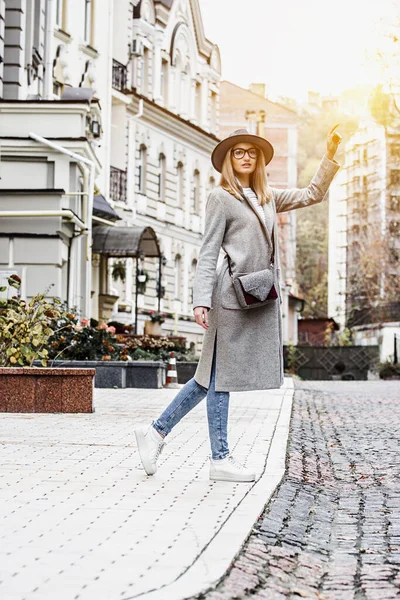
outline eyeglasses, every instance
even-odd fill
[[[242,159],[245,155],[247,153],[250,159],[256,159],[258,155],[258,152],[256,148],[251,148],[247,150],[246,150],[242,148],[236,148],[232,150],[232,154],[235,159]]]

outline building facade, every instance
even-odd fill
[[[361,344],[380,344],[382,360],[394,355],[394,334],[400,335],[400,304],[399,300],[400,254],[400,133],[367,120],[345,145],[345,163],[332,187],[330,198],[329,237],[329,315],[342,325],[352,329],[355,342]]]
[[[0,54],[5,58],[0,67],[0,128],[1,138],[0,271],[3,278],[11,271],[22,274],[22,292],[27,298],[44,289],[79,309],[83,316],[136,323],[138,332],[143,331],[146,310],[161,310],[174,315],[163,324],[163,331],[185,334],[198,348],[203,335],[192,318],[191,286],[201,244],[207,193],[215,186],[216,178],[208,157],[218,140],[220,60],[217,46],[205,38],[198,0],[143,0],[139,1],[89,0],[78,4],[68,0],[17,0],[11,3],[0,2]],[[137,285],[137,273],[146,273],[147,282]],[[125,276],[114,279],[119,267]]]
[[[245,127],[249,132],[266,137],[274,147],[274,158],[267,168],[268,183],[273,187],[280,188],[296,187],[297,181],[297,135],[298,117],[296,112],[266,98],[265,84],[252,84],[248,90],[242,88],[228,81],[221,81],[220,90],[220,134],[223,139],[236,129]],[[282,269],[282,286],[283,300],[282,309],[284,342],[297,343],[297,323],[299,312],[302,308],[303,304],[298,295],[295,270],[296,250],[296,216],[295,211],[278,214],[278,223],[280,258]]]

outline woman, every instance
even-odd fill
[[[236,130],[216,146],[211,157],[214,168],[221,173],[220,183],[209,195],[206,207],[205,229],[193,286],[193,304],[196,323],[205,330],[201,356],[194,377],[186,383],[158,419],[149,426],[140,427],[135,430],[139,451],[144,469],[150,475],[156,473],[158,456],[165,446],[164,438],[181,419],[207,395],[207,413],[211,449],[210,466],[210,480],[253,481],[256,474],[239,464],[229,452],[227,437],[229,391],[261,390],[281,387],[283,383],[283,370],[279,255],[274,250],[278,244],[276,213],[312,205],[322,201],[339,166],[334,158],[341,136],[336,132],[337,124],[329,133],[327,139],[327,151],[309,186],[303,189],[277,189],[268,187],[265,168],[273,156],[273,148],[265,138],[249,133],[244,129]],[[274,287],[262,304],[249,307],[239,297],[232,275],[272,273]],[[225,253],[222,263],[216,271],[221,246]]]

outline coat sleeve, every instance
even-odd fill
[[[271,188],[273,192],[275,200],[277,212],[283,212],[315,204],[321,202],[325,196],[334,177],[340,166],[335,160],[330,160],[325,155],[322,159],[318,169],[309,185],[305,188],[279,189],[275,188]]]
[[[225,232],[226,220],[223,201],[211,193],[207,201],[205,217],[205,226],[203,238],[193,284],[193,309],[198,306],[202,306],[211,308],[211,300],[216,274],[216,268],[221,247]]]

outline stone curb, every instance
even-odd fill
[[[293,380],[289,380],[284,392],[281,408],[267,457],[265,469],[260,477],[250,489],[236,508],[195,561],[180,577],[170,584],[154,591],[127,597],[125,599],[142,598],[146,600],[184,600],[209,591],[215,587],[223,577],[244,544],[255,523],[264,510],[265,506],[281,481],[285,471],[285,462],[294,390]]]

